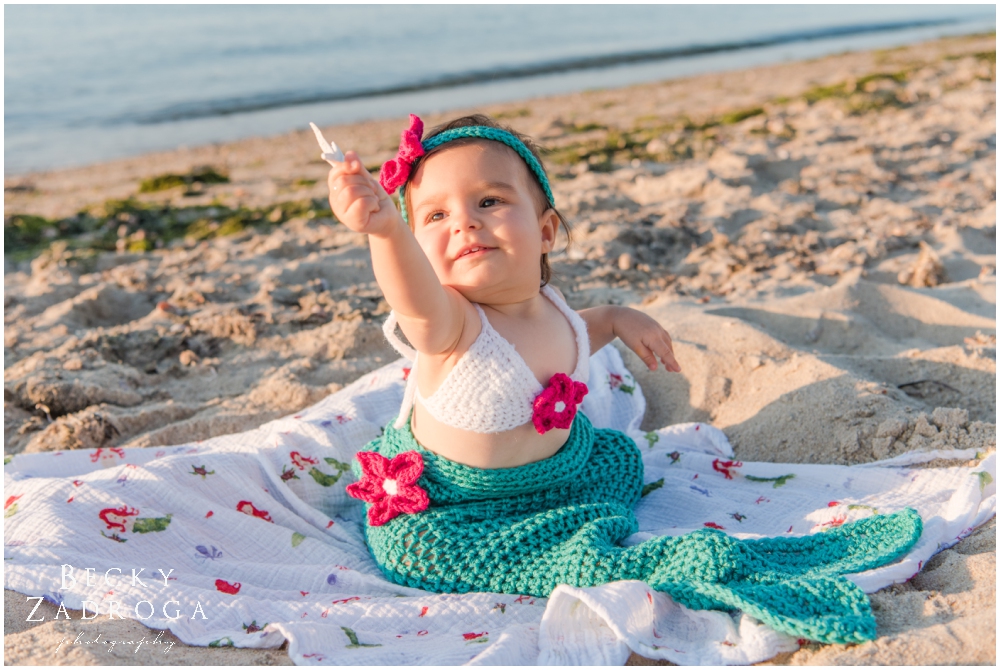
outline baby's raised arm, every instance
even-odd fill
[[[331,209],[338,220],[353,231],[368,234],[374,273],[386,300],[396,313],[400,326],[410,342],[419,352],[431,355],[449,352],[456,346],[464,328],[467,300],[455,290],[441,285],[429,261],[383,187],[365,168],[355,152],[348,151],[342,163],[333,163],[328,178]]]

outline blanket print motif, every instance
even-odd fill
[[[746,664],[798,648],[798,638],[777,632],[744,613],[688,609],[640,581],[630,580],[583,588],[559,585],[548,598],[480,592],[437,594],[391,583],[383,576],[364,543],[361,503],[346,495],[345,486],[357,480],[348,467],[357,451],[379,436],[400,405],[406,369],[402,359],[365,376],[307,410],[247,432],[174,447],[109,449],[19,455],[5,462],[5,588],[80,610],[83,604],[103,618],[110,608],[153,629],[169,629],[188,645],[273,648],[286,641],[295,664],[622,664],[631,652],[684,664]],[[635,515],[638,528],[622,545],[713,527],[739,539],[814,535],[853,521],[914,507],[923,519],[924,532],[908,554],[894,564],[847,576],[866,593],[910,578],[931,555],[957,541],[995,513],[995,454],[989,454],[976,468],[908,469],[941,454],[911,454],[862,467],[737,462],[723,433],[705,424],[685,424],[645,433],[639,430],[646,401],[614,347],[605,347],[592,358],[592,388],[581,408],[595,427],[622,430],[639,445],[645,476]]]

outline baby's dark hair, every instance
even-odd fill
[[[426,140],[452,129],[473,126],[482,126],[506,131],[520,140],[541,164],[541,158],[538,146],[528,137],[486,115],[480,114],[473,114],[454,119],[431,129],[421,140]],[[561,227],[567,236],[567,245],[571,239],[571,233],[569,223],[561,213],[549,202],[542,186],[534,172],[522,161],[524,168],[531,177],[530,181],[536,206],[540,214],[549,208],[554,211]],[[434,148],[414,161],[410,175],[414,174],[422,161],[433,155],[446,149],[477,142],[490,141],[479,138],[470,137],[456,139]],[[552,272],[546,254],[542,254],[540,261],[541,271],[541,286],[545,285],[551,280]],[[412,212],[409,199],[409,189],[404,192],[407,211]]]

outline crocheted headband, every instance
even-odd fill
[[[398,188],[401,215],[408,224],[408,218],[405,202],[405,186],[409,179],[413,163],[426,153],[448,142],[463,138],[481,138],[500,142],[508,146],[518,153],[526,163],[540,184],[550,206],[554,206],[554,199],[547,176],[542,165],[522,141],[508,131],[486,126],[469,126],[450,129],[421,142],[420,138],[423,132],[423,121],[415,115],[410,114],[410,127],[402,132],[399,150],[396,157],[384,163],[380,171],[379,181],[385,190],[390,194]]]

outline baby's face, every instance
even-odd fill
[[[443,285],[454,287],[473,302],[488,302],[492,299],[516,298],[523,291],[537,290],[541,279],[540,256],[552,250],[558,223],[554,210],[541,207],[528,168],[514,151],[496,143],[484,141],[447,148],[423,161],[408,186],[410,218],[415,236]]]

